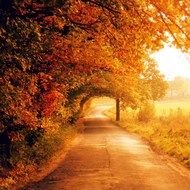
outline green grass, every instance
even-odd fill
[[[141,118],[147,118],[147,114],[150,114],[147,120],[139,120],[139,113],[138,115],[139,110],[134,111],[128,108],[124,111],[121,112],[121,120],[119,123],[120,126],[124,128],[129,132],[138,134],[145,139],[151,144],[153,148],[176,158],[182,163],[188,167],[190,167],[190,113],[189,115],[190,107],[190,100],[183,100],[177,101],[171,100],[173,101],[161,101],[155,103],[155,109],[146,109],[143,111],[141,111]],[[114,110],[109,110],[108,115],[114,119],[115,115]],[[155,112],[154,114],[152,113],[151,114],[148,112]]]

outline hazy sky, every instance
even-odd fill
[[[154,54],[153,55],[159,66],[160,71],[165,75],[167,79],[172,79],[176,77],[177,76],[181,76],[186,78],[190,78],[190,56],[188,56],[181,52],[180,50],[166,46],[158,52]]]

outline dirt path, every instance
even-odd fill
[[[24,188],[24,190],[137,190],[190,190],[190,180],[189,171],[176,163],[164,159],[152,151],[149,146],[144,143],[141,139],[133,135],[130,135],[120,128],[116,126],[110,121],[100,115],[100,110],[94,110],[92,114],[98,114],[100,117],[99,119],[95,118],[87,119],[86,126],[83,136],[78,144],[69,152],[64,160],[55,171],[41,181]]]

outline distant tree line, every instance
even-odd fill
[[[180,76],[176,77],[172,80],[168,81],[168,91],[166,95],[166,98],[173,98],[171,99],[180,98],[190,98],[190,80],[189,78],[179,77]]]

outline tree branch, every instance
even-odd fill
[[[190,41],[190,38],[188,36],[178,24],[165,13],[156,5],[153,3],[151,3],[158,11],[161,18],[161,19],[168,29],[168,30],[176,42],[176,44],[180,47],[178,48],[182,48],[182,46],[178,41],[173,32],[168,25],[167,21],[166,23],[164,16],[163,18],[163,13],[164,15],[171,23],[175,25],[178,29],[179,30],[184,34],[189,41]]]
[[[101,8],[105,9],[114,14],[120,14],[120,11],[114,9],[110,7],[103,4],[102,3],[95,0],[81,0],[86,3],[88,2],[95,5],[99,7],[103,7]]]

